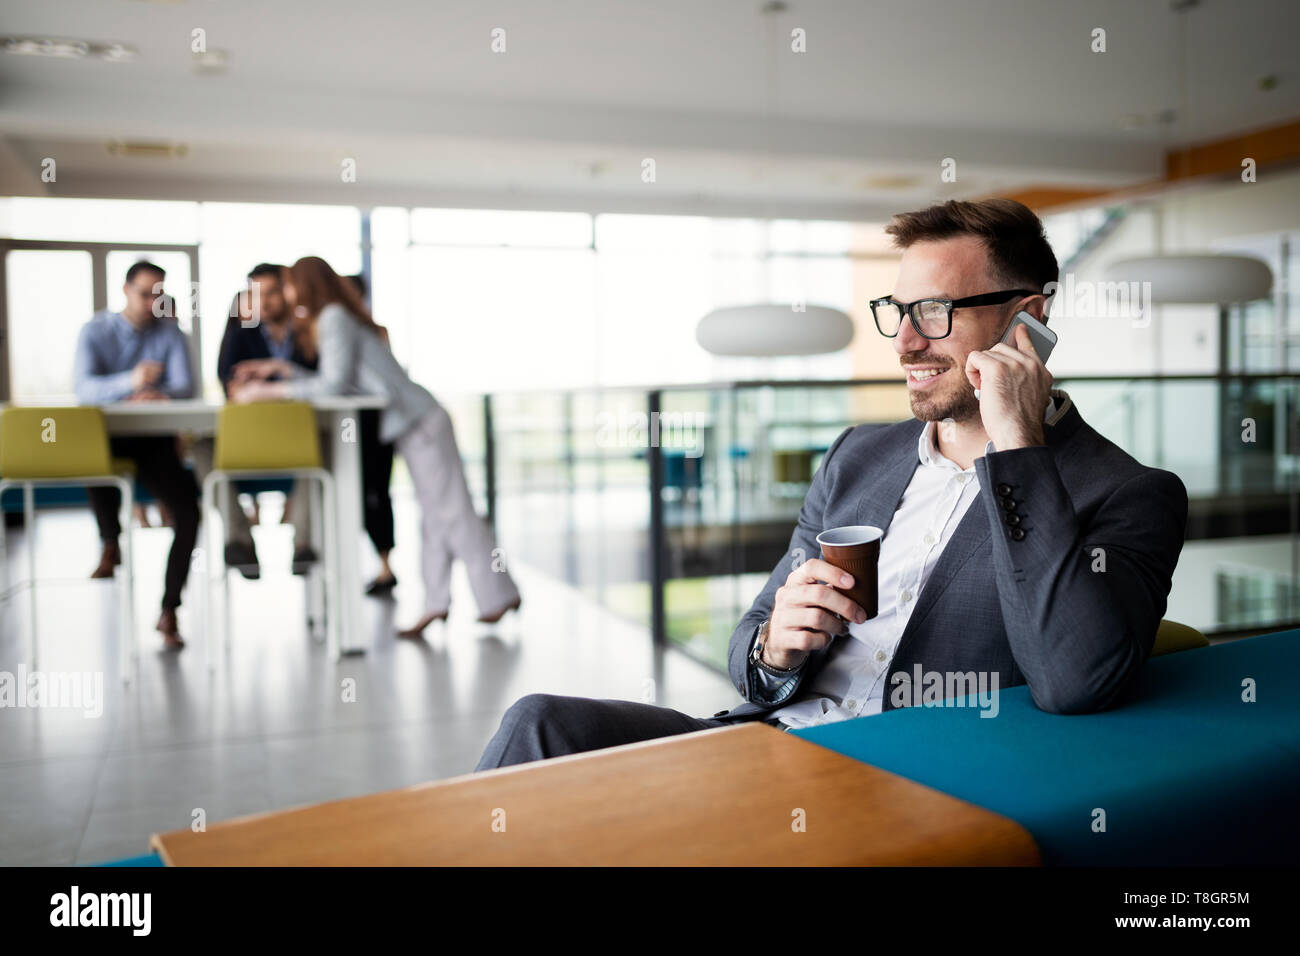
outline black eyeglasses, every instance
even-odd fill
[[[886,337],[895,337],[899,332],[904,312],[908,315],[916,331],[922,336],[929,339],[939,339],[950,335],[952,314],[955,308],[971,308],[1004,303],[1019,296],[1040,295],[1044,293],[1021,289],[1013,289],[955,299],[939,298],[927,298],[908,303],[899,303],[890,296],[872,300],[870,304],[878,330]]]

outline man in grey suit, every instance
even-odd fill
[[[476,767],[481,770],[759,719],[786,730],[924,703],[914,678],[975,678],[997,688],[1027,683],[1037,707],[1058,714],[1087,713],[1117,704],[1150,653],[1184,538],[1188,496],[1177,475],[1142,465],[1086,424],[1067,393],[1055,388],[1024,327],[1016,328],[1014,346],[999,342],[1014,315],[1022,309],[1043,323],[1059,266],[1035,214],[1015,201],[949,202],[896,217],[887,229],[903,252],[894,294],[871,303],[877,327],[893,344],[905,372],[914,419],[891,425],[863,425],[844,431],[828,449],[802,506],[788,551],[730,638],[729,673],[745,703],[707,719],[637,702],[531,694],[512,705]],[[818,533],[849,524],[881,527],[878,615],[871,619],[839,589],[851,581],[819,558]]]

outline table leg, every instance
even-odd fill
[[[360,654],[365,652],[364,629],[361,599],[362,586],[358,548],[358,543],[363,534],[359,413],[355,408],[335,411],[331,417],[332,445],[331,471],[334,475],[338,538],[338,547],[334,550],[338,561],[337,579],[338,585],[337,605],[339,610],[341,654]]]
[[[28,666],[34,669],[38,666],[37,653],[38,630],[37,611],[36,546],[36,512],[34,502],[34,485],[29,482],[23,485],[24,509],[24,528],[27,548],[29,603]]]

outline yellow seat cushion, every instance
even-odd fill
[[[301,402],[263,402],[238,405],[226,405],[219,411],[214,452],[214,468],[225,471],[272,471],[322,467],[315,413],[310,404]]]
[[[108,437],[104,416],[100,408],[79,406],[36,407],[10,406],[0,409],[0,476],[11,479],[47,479],[108,476],[112,474]]]
[[[1159,626],[1155,642],[1151,653],[1152,657],[1175,652],[1209,646],[1209,641],[1204,635],[1190,626],[1167,620],[1162,620]]]

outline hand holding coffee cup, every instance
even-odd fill
[[[831,565],[849,574],[854,580],[852,586],[840,586],[854,602],[866,612],[866,620],[874,618],[878,612],[878,568],[883,530],[874,526],[844,526],[824,531],[815,538],[821,549],[822,559]]]
[[[811,651],[825,647],[837,636],[847,633],[849,622],[863,622],[868,619],[867,612],[842,591],[856,586],[853,576],[821,559],[811,559],[796,567],[776,593],[763,653],[763,661],[774,668],[787,669],[798,667]]]

